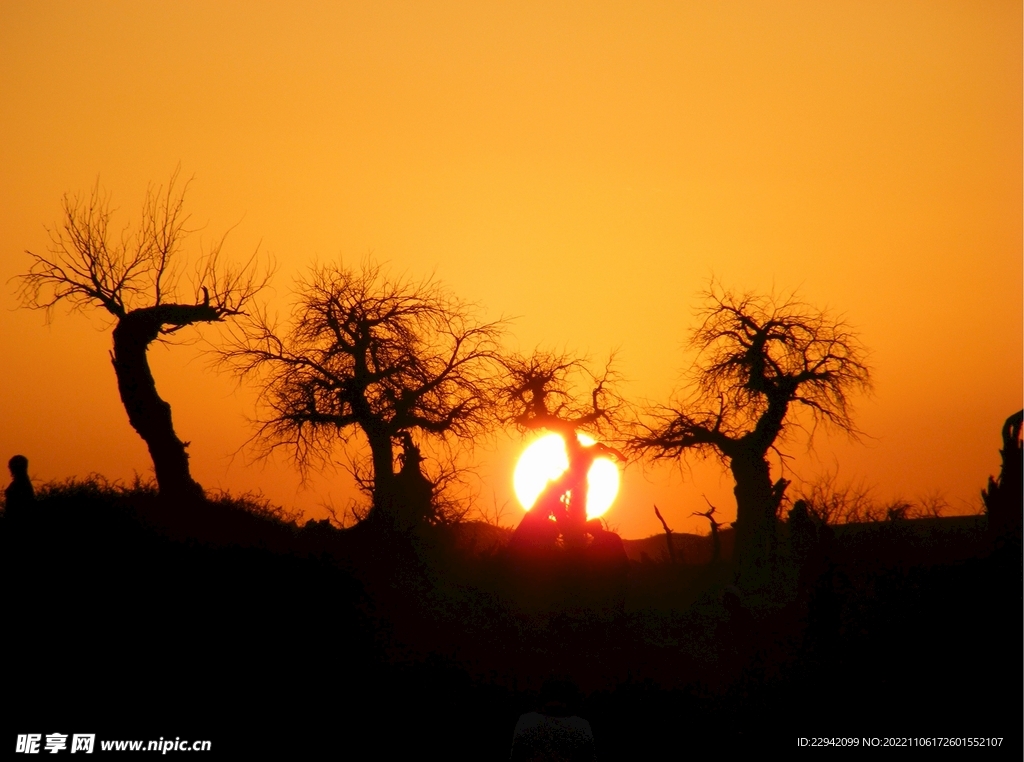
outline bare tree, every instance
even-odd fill
[[[388,275],[379,265],[366,261],[359,270],[338,265],[315,266],[297,288],[294,308],[288,326],[280,328],[264,314],[249,320],[222,357],[243,377],[255,377],[261,391],[257,441],[268,450],[287,446],[303,470],[335,462],[339,445],[366,444],[370,456],[361,468],[357,446],[348,449],[355,477],[372,496],[372,505],[364,519],[402,528],[445,518],[438,510],[437,479],[452,479],[450,469],[434,479],[426,479],[421,466],[423,456],[413,435],[445,445],[468,441],[493,423],[499,342],[504,323],[477,321],[473,309],[431,279],[416,283]]]
[[[585,359],[570,354],[536,350],[532,355],[510,355],[503,360],[507,379],[501,394],[505,410],[503,420],[524,430],[544,428],[566,435],[580,428],[588,428],[600,434],[614,434],[620,424],[625,406],[615,387],[619,379],[614,367],[614,354],[610,357],[600,375],[590,370]]]
[[[724,524],[716,519],[715,515],[717,508],[704,496],[705,501],[710,508],[704,512],[692,512],[691,516],[697,516],[706,518],[709,522],[710,534],[712,541],[712,553],[711,564],[717,564],[721,559],[721,541],[719,533],[719,528]],[[729,525],[727,521],[725,525]]]
[[[180,183],[177,169],[165,187],[149,187],[137,228],[111,232],[112,213],[108,195],[101,191],[98,181],[88,196],[64,195],[62,222],[48,230],[51,242],[47,253],[26,252],[33,259],[28,273],[20,277],[19,296],[26,307],[45,309],[49,318],[55,305],[66,303],[73,311],[100,308],[113,319],[113,350],[111,355],[121,399],[131,424],[145,442],[151,455],[160,494],[173,498],[201,497],[203,488],[191,477],[186,446],[174,432],[170,405],[158,395],[146,352],[154,341],[167,338],[191,325],[216,322],[238,315],[267,282],[269,271],[260,274],[255,254],[241,266],[226,265],[220,258],[224,237],[204,255],[190,259],[181,249],[190,232],[184,201],[189,182]]]
[[[584,445],[577,435],[578,428],[585,427],[598,434],[616,431],[624,404],[613,388],[617,377],[612,368],[614,356],[610,358],[601,375],[592,373],[583,359],[566,354],[556,354],[538,350],[529,356],[514,355],[504,360],[507,379],[503,392],[505,411],[504,420],[524,430],[545,428],[558,434],[563,440],[568,462],[565,470],[556,480],[548,482],[537,501],[541,511],[555,518],[564,543],[579,546],[586,541],[587,508],[589,492],[588,475],[596,458],[609,456],[626,460],[620,451],[602,442]],[[533,510],[523,526],[531,525],[539,510]]]
[[[761,568],[769,559],[775,521],[788,480],[773,480],[767,455],[801,423],[795,412],[801,409],[810,413],[809,434],[819,423],[856,436],[851,414],[850,395],[870,389],[870,374],[860,342],[848,326],[827,311],[814,308],[791,296],[785,298],[727,291],[713,283],[703,295],[704,306],[698,311],[699,323],[689,342],[698,354],[690,372],[691,391],[676,402],[650,411],[650,418],[633,440],[633,447],[656,458],[678,459],[689,453],[717,456],[729,465],[734,479],[737,504],[736,555],[742,563]]]

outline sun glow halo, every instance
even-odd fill
[[[526,510],[530,509],[543,491],[548,482],[557,479],[568,467],[568,457],[562,437],[554,432],[539,438],[526,447],[518,460],[513,477],[514,490],[519,501]],[[594,460],[587,477],[588,483],[587,518],[596,518],[605,513],[615,500],[619,487],[619,471],[614,462],[605,456]],[[576,433],[580,442],[588,446],[594,444],[595,440],[586,434]]]

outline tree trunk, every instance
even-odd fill
[[[390,435],[381,423],[375,421],[366,423],[362,427],[367,437],[371,452],[374,485],[372,506],[370,514],[367,518],[375,522],[381,522],[390,526],[394,525],[398,510],[397,502],[399,498],[396,477],[394,470],[394,453]]]
[[[742,453],[734,456],[730,463],[735,482],[734,492],[737,504],[737,513],[734,557],[740,566],[741,575],[752,573],[759,575],[766,573],[770,552],[772,531],[774,527],[776,505],[768,461],[760,453]]]
[[[147,357],[148,347],[158,336],[162,327],[167,321],[161,307],[132,311],[120,318],[113,332],[114,346],[112,360],[117,380],[120,397],[132,426],[146,443],[153,462],[158,487],[161,495],[175,500],[199,498],[203,496],[202,487],[191,477],[185,444],[176,435],[173,427],[170,405],[158,395]],[[200,305],[189,309],[210,310]]]

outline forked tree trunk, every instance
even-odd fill
[[[148,361],[147,348],[159,335],[163,325],[187,325],[194,322],[211,322],[219,319],[213,308],[201,305],[161,305],[130,312],[120,318],[113,332],[114,347],[112,356],[120,397],[132,426],[147,445],[154,467],[158,487],[161,495],[176,500],[194,499],[203,495],[202,487],[191,477],[186,446],[177,436],[173,427],[170,405],[158,395]]]

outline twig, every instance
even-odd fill
[[[670,561],[674,565],[676,562],[673,544],[671,536],[673,532],[669,527],[655,503],[654,510],[656,515],[664,528]]]

